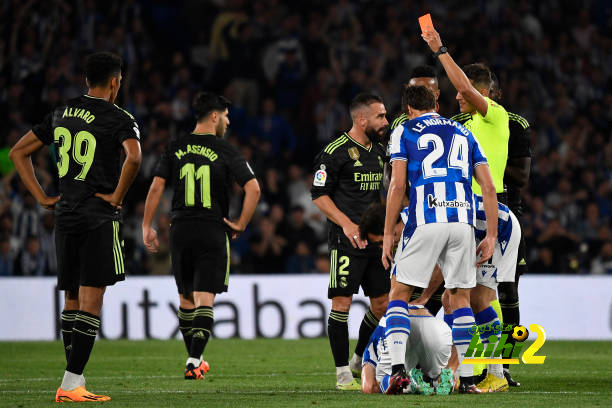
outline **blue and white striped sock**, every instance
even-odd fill
[[[480,338],[485,350],[490,343],[489,336],[496,336],[499,342],[501,331],[500,322],[497,313],[491,306],[474,315],[477,326],[485,328],[480,330]],[[503,368],[502,364],[488,364],[488,372],[500,378],[504,378],[503,373]],[[495,358],[492,354],[490,358]],[[496,358],[502,358],[500,356]]]
[[[453,319],[452,334],[453,342],[457,350],[459,365],[457,371],[461,377],[469,377],[473,375],[473,367],[467,364],[463,365],[462,362],[472,337],[470,330],[475,324],[475,320],[471,308],[467,307],[465,308],[456,309],[453,313]]]
[[[408,315],[408,306],[406,302],[399,300],[394,300],[389,302],[385,317],[386,323],[385,336],[391,359],[392,365],[395,366],[399,364],[403,365],[405,362],[405,356],[408,337],[410,334],[410,321]]]
[[[385,375],[379,385],[379,389],[382,394],[385,394],[389,387],[390,379],[391,376],[387,374],[388,375]]]

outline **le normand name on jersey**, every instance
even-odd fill
[[[197,154],[203,156],[207,158],[212,162],[218,159],[218,154],[213,150],[208,147],[194,144],[188,144],[185,152],[182,148],[175,152],[176,157],[180,160],[184,155],[189,154]]]

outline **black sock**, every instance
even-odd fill
[[[199,359],[203,353],[211,333],[214,320],[212,307],[208,306],[200,306],[195,309],[193,321],[191,345],[189,353],[189,357]]]
[[[179,326],[188,354],[190,352],[192,339],[192,325],[194,318],[196,309],[187,309],[180,307],[179,308],[178,314]]]
[[[404,371],[405,371],[405,367],[404,364],[395,364],[397,365],[392,365],[392,375],[394,375],[399,372],[403,370]]]
[[[359,333],[357,344],[355,348],[355,354],[360,357],[362,357],[366,347],[373,332],[378,325],[378,320],[372,312],[371,309],[368,309],[364,316],[360,326]]]
[[[348,366],[349,343],[348,328],[348,319],[349,313],[340,311],[331,310],[328,320],[328,335],[333,356],[336,367]]]
[[[67,363],[69,359],[72,341],[72,332],[76,316],[79,310],[64,310],[61,314],[61,330],[65,353],[66,359]]]
[[[506,342],[506,344],[510,344],[514,347],[516,341],[512,336],[514,327],[519,325],[520,318],[520,314],[517,282],[503,282],[498,285],[498,291],[500,306],[502,313],[504,329],[507,326],[511,326],[508,330],[504,330],[503,333],[508,335]],[[509,369],[510,365],[505,363],[503,366],[505,369]]]
[[[434,316],[436,316],[442,307],[442,296],[445,289],[443,281],[434,294],[433,294],[425,305],[425,308]]]
[[[474,377],[472,376],[467,376],[465,377],[461,376],[460,379],[460,384],[464,384],[468,386],[470,385],[474,385]]]
[[[66,370],[77,375],[81,375],[92,351],[95,340],[100,327],[100,318],[92,314],[83,311],[79,311],[76,315],[72,333],[72,346]]]

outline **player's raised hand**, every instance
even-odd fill
[[[439,33],[432,27],[425,32],[421,34],[422,38],[426,41],[430,48],[434,53],[438,51],[441,46],[442,48],[442,42]]]
[[[233,222],[225,218],[223,218],[224,223],[228,226],[229,226],[232,231],[232,239],[236,239],[239,235],[241,233],[245,230],[246,226],[242,226],[237,222]]]
[[[149,252],[154,253],[158,252],[159,244],[157,236],[157,232],[151,227],[147,227],[143,226],[142,231],[143,229],[143,241],[145,246]]]
[[[385,234],[383,240],[382,258],[381,260],[383,265],[385,269],[389,269],[389,268],[393,262],[393,244],[394,246],[393,239],[394,241],[393,235],[389,234]]]
[[[345,235],[348,239],[351,244],[354,248],[365,249],[368,243],[365,239],[361,240],[359,226],[351,222],[349,222],[343,226],[343,231]]]
[[[59,200],[61,196],[54,196],[50,197],[45,195],[43,199],[39,201],[40,205],[49,210],[53,210],[55,205]]]
[[[96,193],[95,196],[105,201],[118,210],[121,210],[122,206],[122,204],[115,196],[114,198],[114,194],[108,194]]]
[[[476,250],[477,258],[477,267],[479,267],[489,260],[493,254],[494,249],[496,241],[495,237],[486,236],[480,243]]]

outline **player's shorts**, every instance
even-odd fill
[[[442,321],[432,316],[418,316],[410,315],[411,332],[406,347],[406,351],[405,364],[407,372],[419,364],[423,374],[431,378],[437,378],[440,374],[441,370],[447,366],[451,354],[452,344],[452,332],[448,325]],[[387,345],[378,343],[377,352],[378,360],[376,366],[376,379],[380,382],[386,374],[391,374],[392,370],[391,360]]]
[[[493,254],[489,261],[478,268],[476,280],[478,284],[496,290],[499,282],[514,282],[517,262],[517,254],[519,247],[521,233],[521,229],[518,220],[514,214],[510,212],[510,216],[512,223],[512,232],[503,253],[499,241],[495,245]]]
[[[340,243],[331,247],[330,252],[330,279],[328,289],[328,298],[331,299],[338,296],[351,296],[359,292],[359,287],[361,286],[365,295],[369,297],[376,297],[388,293],[390,289],[390,281],[388,273],[384,268],[381,261],[382,255],[382,251],[369,248],[361,251],[355,250],[353,247],[347,248],[345,242]]]
[[[446,288],[473,288],[476,284],[476,247],[473,227],[469,224],[453,222],[455,223],[431,223],[418,226],[412,235],[406,243],[400,242],[395,257],[395,262],[391,269],[397,281],[405,284],[424,288],[428,287],[434,267],[437,263],[441,266]]]
[[[526,245],[522,229],[522,224],[519,218],[519,225],[521,225],[521,233],[518,251],[517,261],[516,268],[515,281],[518,281],[518,277],[523,274],[528,272],[527,253],[526,249]]]
[[[229,252],[229,239],[224,226],[214,222],[194,219],[181,219],[174,220],[170,228],[170,246],[172,269],[179,294],[188,295],[195,291],[200,292],[219,293],[226,292],[228,288],[230,259]]]
[[[125,264],[123,250],[124,245],[121,236],[121,224],[117,221],[109,221],[96,228],[80,233],[66,233],[56,230],[55,234],[58,274],[58,289],[76,291],[80,286],[101,287],[109,286],[125,279]]]

